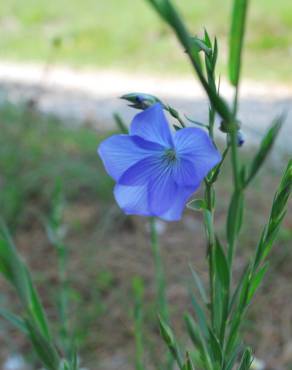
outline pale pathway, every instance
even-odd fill
[[[183,78],[130,74],[107,70],[77,70],[61,67],[51,67],[47,69],[40,65],[7,63],[0,62],[0,101],[8,100],[14,102],[26,101],[32,98],[37,98],[37,106],[41,111],[72,119],[72,125],[78,125],[85,122],[93,124],[97,129],[108,129],[113,127],[114,123],[112,118],[113,112],[119,112],[129,122],[135,111],[126,106],[126,102],[117,98],[123,94],[131,92],[143,92],[156,95],[182,112],[197,120],[203,121],[207,119],[207,100],[195,77]],[[286,121],[277,147],[292,153],[291,139],[292,135],[292,86],[288,86],[273,84],[264,84],[245,81],[241,88],[241,103],[239,113],[243,124],[242,128],[248,141],[256,141],[260,138],[275,116],[283,112],[287,113]],[[229,101],[232,97],[232,90],[224,80],[221,85],[221,93]]]

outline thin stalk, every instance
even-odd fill
[[[157,230],[156,219],[151,216],[150,221],[151,242],[152,252],[154,257],[155,267],[155,281],[157,297],[157,304],[159,313],[163,319],[168,323],[169,321],[169,315],[167,302],[166,295],[165,284],[165,280],[159,243]]]
[[[240,175],[240,162],[238,154],[237,135],[236,122],[236,118],[238,106],[238,98],[239,88],[240,87],[236,86],[234,99],[233,104],[233,121],[235,127],[229,135],[230,140],[231,152],[231,159],[233,178],[234,187],[234,191],[239,192],[243,191],[241,184]],[[236,246],[237,236],[232,243],[228,247],[228,259],[230,267],[230,272],[232,275],[232,268],[234,255]],[[235,211],[239,212],[239,208]]]
[[[64,345],[64,348],[67,355],[69,355],[70,351],[69,336],[68,310],[68,297],[67,274],[66,272],[67,268],[67,252],[65,246],[61,244],[57,246],[58,267],[59,281],[59,297],[60,317],[62,325],[61,326],[61,334]]]
[[[213,185],[205,181],[205,200],[207,205],[207,209],[209,213],[209,220],[205,223],[207,236],[207,243],[209,270],[209,280],[210,296],[211,316],[211,320],[213,329],[215,329],[215,292],[215,254],[214,256],[215,251],[214,247],[215,243],[214,220],[214,216],[213,197],[214,189]],[[208,129],[210,138],[214,141],[214,128],[215,116],[216,112],[214,107],[210,101],[209,120]],[[215,71],[213,70],[212,76],[209,76],[209,83],[211,79],[211,83],[215,84]],[[208,222],[209,227],[207,227],[207,222]]]
[[[207,210],[210,216],[208,221],[206,219],[207,215],[205,213],[205,224],[207,239],[207,245],[209,269],[209,279],[210,297],[211,315],[211,319],[213,330],[215,327],[215,317],[214,312],[215,306],[214,301],[215,303],[215,290],[214,286],[215,282],[215,260],[214,251],[215,253],[214,246],[215,239],[214,226],[214,210],[212,204],[212,199],[213,185],[206,183],[205,194],[205,198],[207,205]],[[209,227],[207,225],[208,222]]]
[[[155,280],[157,299],[157,305],[159,314],[164,321],[169,324],[169,313],[167,299],[166,297],[165,278],[160,249],[159,240],[157,231],[156,218],[151,216],[150,221],[151,245],[155,263]],[[166,365],[167,369],[172,370],[174,366],[174,360],[173,356],[170,352],[166,360]]]
[[[134,288],[135,303],[134,312],[134,325],[135,347],[135,370],[145,370],[143,363],[144,349],[143,326],[143,286],[137,279]]]

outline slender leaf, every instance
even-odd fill
[[[227,238],[229,245],[233,244],[235,239],[239,232],[242,224],[243,210],[243,203],[244,199],[243,192],[241,191],[235,191],[233,194],[229,208],[228,212],[227,223],[227,228],[226,232],[227,234]]]
[[[26,325],[24,320],[20,317],[2,308],[0,308],[0,315],[23,333],[27,335],[28,333]]]
[[[190,357],[188,352],[187,351],[186,357],[186,361],[183,367],[183,370],[195,370],[194,364],[193,363]]]
[[[193,279],[193,280],[197,288],[204,303],[207,304],[208,302],[208,300],[206,292],[202,281],[197,273],[191,264],[189,264],[190,270],[191,268],[191,272]]]
[[[167,324],[162,318],[159,318],[159,325],[161,334],[169,350],[173,357],[176,361],[178,365],[181,370],[183,369],[183,362],[180,350],[177,342],[176,341],[171,329]]]
[[[197,300],[194,294],[191,293],[191,299],[192,305],[194,309],[195,313],[197,317],[198,322],[202,333],[205,337],[208,336],[208,325],[206,316],[203,309],[197,301]]]
[[[200,330],[196,323],[190,314],[186,314],[185,316],[185,320],[188,333],[194,345],[199,352],[201,357],[201,360],[204,362],[206,369],[212,370],[213,368],[212,363],[208,349],[206,340],[205,339],[200,331]]]
[[[187,208],[188,208],[195,211],[200,211],[206,209],[207,209],[207,207],[206,203],[204,199],[194,199],[187,203]]]
[[[229,268],[228,262],[222,247],[218,239],[216,239],[215,258],[215,264],[217,273],[220,281],[222,285],[223,289],[228,290],[229,288],[230,273]]]
[[[264,137],[261,142],[260,147],[253,160],[248,170],[247,177],[245,181],[245,185],[246,187],[249,183],[255,176],[259,170],[270,152],[277,137],[284,121],[284,116],[283,115],[274,119],[273,123]]]
[[[43,337],[39,330],[34,324],[27,320],[26,325],[28,332],[28,334],[35,351],[38,355],[43,364],[50,370],[58,370],[60,362],[59,356],[54,346],[48,341]]]
[[[259,270],[252,278],[251,282],[250,282],[248,294],[247,301],[250,302],[261,283],[266,273],[269,266],[269,263],[265,263]]]
[[[210,337],[209,335],[210,340],[210,344],[215,361],[220,365],[222,364],[223,358],[222,350],[218,339],[214,332],[210,329],[209,331]]]
[[[233,0],[233,8],[231,26],[230,32],[229,47],[229,78],[231,83],[235,86],[237,86],[239,81],[241,65],[243,42],[245,30],[246,17],[247,13],[248,0]]]
[[[244,351],[238,370],[249,370],[252,364],[253,359],[252,356],[251,350],[252,349],[248,348]]]

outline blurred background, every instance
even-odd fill
[[[203,121],[207,119],[208,107],[207,100],[174,36],[143,0],[117,0],[8,0],[0,2],[0,213],[10,229],[19,250],[33,271],[33,275],[58,336],[58,311],[56,287],[59,283],[56,252],[47,232],[47,222],[54,209],[56,183],[62,184],[62,233],[68,256],[68,292],[70,303],[70,325],[78,340],[82,364],[89,369],[113,370],[134,369],[133,279],[140,277],[144,285],[144,329],[147,340],[145,354],[149,369],[157,369],[164,346],[158,334],[155,310],[154,266],[149,243],[149,227],[146,219],[124,216],[114,203],[112,192],[112,182],[107,176],[96,154],[96,148],[102,139],[118,130],[113,115],[118,112],[128,125],[136,112],[119,99],[122,94],[137,91],[153,94],[194,119]],[[272,197],[287,159],[291,157],[292,118],[291,113],[292,89],[292,0],[258,0],[250,3],[243,68],[240,110],[245,143],[241,150],[244,161],[248,161],[274,116],[284,111],[288,115],[273,153],[247,195],[247,208],[236,267],[239,274],[250,252],[255,248],[259,233],[267,219]],[[262,369],[292,369],[292,212],[291,205],[274,251],[270,271],[251,311],[245,329],[246,340],[254,347]],[[172,321],[178,336],[183,342],[183,313],[190,304],[187,289],[190,278],[188,264],[191,260],[201,274],[206,275],[205,248],[201,216],[186,210],[182,223],[159,223]],[[217,36],[219,43],[219,73],[222,77],[221,92],[229,100],[233,93],[226,81],[227,48],[231,0],[175,1],[194,35],[202,36],[205,27],[211,36]],[[36,369],[40,368],[24,337],[2,319],[0,323],[0,367],[4,370]],[[218,184],[217,225],[220,236],[224,238],[224,222],[231,183],[230,169],[227,163]],[[1,280],[0,306],[19,311],[19,303],[13,291]]]

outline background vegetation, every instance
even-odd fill
[[[56,57],[58,62],[79,66],[86,66],[123,69],[132,73],[150,71],[157,74],[184,73],[189,72],[184,56],[177,52],[175,40],[144,1],[122,0],[80,0],[68,1],[11,0],[0,2],[0,58],[9,60],[14,59],[21,61],[42,61],[50,57],[52,40],[62,39],[62,45]],[[248,22],[244,68],[244,76],[252,78],[291,81],[292,2],[288,0],[257,0],[252,3]],[[194,34],[203,34],[202,25],[205,25],[211,35],[217,35],[220,41],[220,47],[225,51],[229,20],[228,16],[231,8],[231,0],[203,0],[193,1],[184,0],[175,2],[188,21],[190,28]],[[220,60],[221,70],[225,70],[226,60]]]

